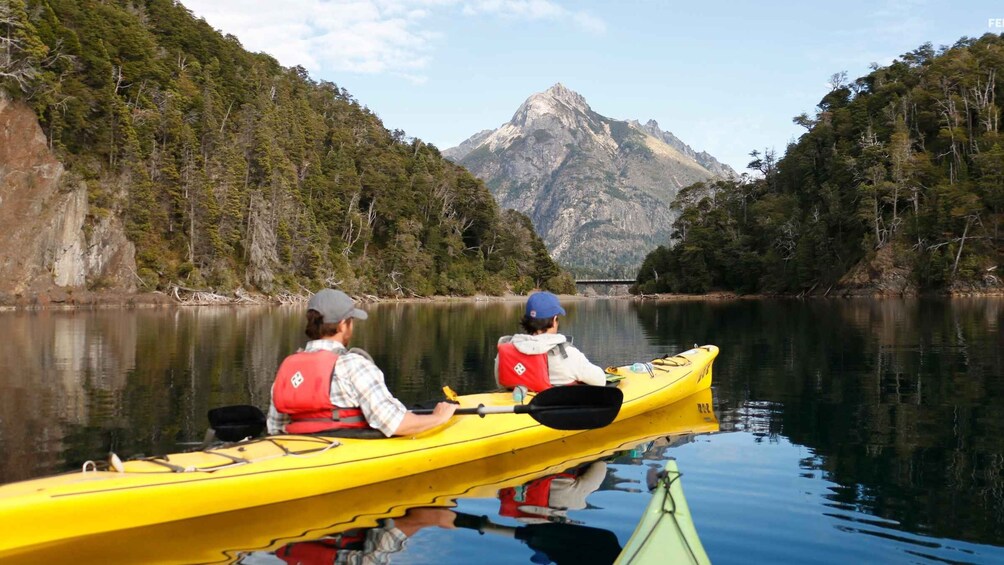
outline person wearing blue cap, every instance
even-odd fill
[[[525,386],[530,390],[537,392],[552,387],[580,383],[599,386],[604,386],[607,380],[602,368],[591,363],[583,353],[570,344],[566,336],[558,333],[559,323],[558,317],[566,314],[556,295],[546,291],[533,293],[527,301],[525,313],[520,323],[526,333],[500,337],[498,344],[498,354],[495,360],[495,377],[500,386],[510,388]]]
[[[290,433],[303,434],[359,435],[374,430],[385,436],[412,435],[440,426],[451,418],[456,408],[455,403],[439,402],[431,414],[414,414],[387,390],[383,374],[365,351],[355,348],[347,349],[353,333],[355,319],[365,320],[368,316],[366,312],[357,308],[353,299],[339,290],[325,289],[315,294],[307,304],[305,333],[311,339],[302,351],[289,356],[282,362],[273,383],[267,425],[270,434]]]

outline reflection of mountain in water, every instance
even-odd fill
[[[897,522],[905,531],[998,544],[1004,537],[1004,383],[1004,351],[999,324],[1004,302],[998,299],[959,299],[955,300],[764,301],[638,304],[637,314],[650,337],[663,340],[688,333],[720,346],[723,353],[714,364],[723,430],[735,429],[766,438],[780,435],[811,449],[815,455],[803,461],[803,468],[824,471],[826,478],[840,485],[829,496],[835,508],[855,509]]]

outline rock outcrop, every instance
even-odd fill
[[[708,154],[698,154],[669,133],[660,131],[655,121],[642,126],[638,122],[614,120],[595,113],[581,95],[559,84],[532,96],[521,105],[510,121],[494,131],[483,131],[443,154],[482,178],[502,206],[528,214],[555,260],[579,274],[634,276],[646,252],[668,241],[674,216],[669,207],[681,187],[714,177],[736,174]],[[667,135],[683,147],[683,151],[667,141]],[[713,170],[702,165],[697,157],[704,159]]]
[[[59,296],[72,289],[104,288],[131,292],[135,290],[134,246],[127,239],[120,219],[113,213],[91,214],[87,184],[67,172],[51,151],[34,113],[23,104],[10,101],[0,96],[0,225],[5,226],[0,232],[0,298],[36,295]]]
[[[685,155],[693,159],[715,176],[725,178],[737,178],[738,174],[729,166],[720,162],[716,158],[705,151],[696,151],[669,131],[663,131],[655,120],[648,120],[644,125],[635,120],[629,120],[631,124],[662,140]]]

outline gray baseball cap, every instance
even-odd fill
[[[348,318],[367,319],[368,315],[365,311],[356,308],[353,299],[341,291],[328,288],[317,292],[309,301],[307,306],[308,310],[315,310],[323,315],[323,323],[337,323]]]

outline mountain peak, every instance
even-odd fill
[[[666,204],[673,201],[680,188],[716,176],[692,157],[665,143],[657,122],[651,120],[645,125],[608,118],[592,110],[583,96],[559,83],[529,96],[509,121],[492,132],[482,132],[444,153],[484,180],[503,208],[513,208],[528,215],[554,258],[566,266],[585,272],[622,276],[638,272],[644,250],[668,242],[676,212]]]
[[[588,103],[582,95],[566,87],[560,82],[555,84],[542,93],[534,96],[543,96],[563,103],[574,108],[583,109],[589,109]]]
[[[540,120],[547,121],[558,120],[565,128],[574,129],[584,121],[590,120],[591,109],[583,96],[559,83],[557,83],[544,91],[533,94],[519,107],[509,124],[515,128],[537,127],[529,124],[539,124]]]

